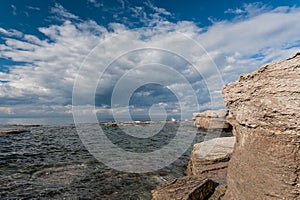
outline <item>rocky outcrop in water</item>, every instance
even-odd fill
[[[11,134],[17,134],[25,132],[29,132],[30,131],[29,128],[31,126],[21,125],[7,125],[3,126],[0,126],[0,136],[5,136]]]
[[[234,151],[229,164],[227,180],[228,186],[224,199],[237,199],[241,200],[262,199],[300,199],[300,109],[300,53],[295,56],[287,60],[273,63],[265,66],[255,72],[241,76],[238,81],[225,86],[223,90],[224,99],[233,117],[230,121],[233,126],[233,130],[236,140]]]
[[[193,113],[193,118],[192,118],[194,122],[194,126],[198,128],[211,129],[228,129],[230,128],[230,124],[226,122],[226,117],[228,114],[228,110],[210,110],[208,111],[207,111],[199,113]]]

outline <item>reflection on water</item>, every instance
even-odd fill
[[[136,174],[126,173],[110,169],[92,157],[82,144],[73,125],[63,126],[48,126],[32,127],[30,132],[28,132],[0,137],[0,194],[1,198],[32,198],[79,199],[83,198],[94,199],[151,199],[151,190],[161,183],[172,178],[183,176],[188,157],[190,150],[175,162],[169,166],[158,171],[145,174]],[[138,152],[142,148],[129,142],[126,135],[122,135],[120,130],[110,126],[105,132],[110,135],[110,139],[115,141],[125,148],[135,148]],[[163,132],[156,141],[161,141],[162,145],[171,136],[178,125],[174,124],[170,124],[164,128]],[[185,131],[192,132],[197,131],[190,122],[183,125]],[[194,142],[201,142],[206,134],[205,132],[198,132]],[[210,137],[218,137],[218,134],[210,133]],[[151,150],[152,146],[148,144],[149,148]],[[126,146],[127,143],[131,145]]]

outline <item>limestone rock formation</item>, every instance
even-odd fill
[[[221,138],[217,138],[199,143],[194,145],[186,171],[188,176],[169,182],[156,190],[152,191],[152,200],[158,200],[181,199],[202,199],[217,200],[224,196],[226,189],[226,177],[227,171],[228,161],[232,153],[235,141],[235,137],[225,137]]]
[[[169,182],[160,188],[156,189],[157,190],[152,191],[152,200],[202,200],[207,199],[209,195],[210,195],[214,188],[213,183],[214,182],[206,178],[204,178],[200,176],[185,176],[185,177],[177,179],[174,180]]]
[[[228,115],[228,111],[226,110],[210,110],[208,111],[207,111],[199,113],[193,113],[194,126],[198,128],[211,129],[226,129],[230,128],[230,124],[226,122],[226,116]]]
[[[232,115],[231,122],[233,126],[233,132],[236,137],[236,142],[233,154],[229,163],[227,180],[228,188],[224,199],[237,199],[241,200],[262,199],[300,199],[300,109],[300,55],[299,53],[292,58],[267,65],[252,73],[246,75],[242,75],[239,80],[224,87],[223,92],[224,100]]]
[[[220,197],[224,196],[227,187],[226,183],[228,162],[232,153],[234,147],[235,141],[235,137],[225,137],[221,138],[217,138],[199,143],[195,144],[191,153],[189,162],[187,166],[187,170],[186,171],[187,175],[191,175],[202,176],[210,179],[218,186],[214,190],[213,195],[208,199],[211,200],[220,199]]]
[[[189,162],[186,171],[187,175],[202,175],[213,180],[215,182],[222,184],[226,184],[226,178],[228,163],[234,147],[235,141],[235,137],[225,137],[221,138],[217,138],[210,140],[195,144],[191,153]]]

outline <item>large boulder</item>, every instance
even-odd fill
[[[228,110],[209,110],[204,112],[198,113],[193,113],[193,117],[192,118],[194,121],[194,126],[198,128],[211,129],[228,129],[230,128],[230,124],[226,122],[226,117],[228,114]]]
[[[208,198],[211,194],[214,188],[213,181],[203,177],[199,176],[186,176],[181,178],[172,180],[161,187],[157,189],[152,191],[152,200],[203,200]]]
[[[193,175],[205,177],[211,179],[217,187],[214,190],[213,195],[208,199],[211,200],[219,199],[224,196],[226,190],[227,184],[226,185],[228,163],[234,148],[235,141],[235,137],[224,137],[222,138],[217,138],[199,143],[195,144],[191,153],[189,162],[187,166],[187,170],[186,171],[187,175]]]
[[[236,142],[233,154],[229,163],[227,180],[228,188],[226,192],[225,199],[238,199],[242,200],[261,199],[299,199],[300,193],[300,103],[300,53],[288,60],[272,63],[261,68],[257,71],[240,77],[238,81],[225,86],[223,90],[223,94],[225,102],[233,117],[230,121],[233,126],[233,131],[236,138]]]
[[[203,199],[216,200],[221,198],[225,194],[226,188],[226,169],[228,165],[228,161],[232,152],[235,141],[235,137],[226,137],[222,138],[217,138],[199,143],[194,145],[187,168],[186,172],[188,176],[171,181],[156,190],[152,191],[152,199],[155,200],[184,199],[188,200],[193,199]]]
[[[228,162],[233,151],[234,146],[235,142],[235,137],[225,137],[221,138],[217,138],[199,143],[195,144],[191,153],[189,162],[187,166],[187,170],[186,171],[187,175],[201,175],[211,179],[215,182],[222,184],[226,184],[226,176],[227,172]]]

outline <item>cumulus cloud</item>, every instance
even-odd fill
[[[65,21],[59,25],[52,25],[48,27],[41,27],[37,29],[46,37],[42,40],[36,36],[20,32],[16,30],[0,28],[0,32],[5,43],[0,44],[0,57],[17,62],[7,73],[0,72],[0,93],[1,107],[0,112],[9,114],[26,112],[30,113],[67,114],[71,113],[72,96],[74,81],[79,83],[74,87],[77,92],[76,105],[93,105],[96,100],[95,113],[105,113],[109,115],[116,109],[120,114],[125,109],[138,113],[149,109],[151,102],[165,108],[169,111],[177,114],[180,109],[186,111],[186,118],[199,109],[216,108],[224,107],[220,91],[223,84],[236,80],[240,74],[252,71],[268,62],[286,58],[292,55],[300,49],[300,24],[298,23],[300,16],[299,8],[281,7],[274,9],[259,9],[256,4],[248,4],[238,10],[228,10],[227,13],[237,14],[236,19],[219,21],[208,27],[199,27],[194,22],[188,21],[169,22],[166,17],[173,15],[162,8],[149,5],[154,12],[150,15],[141,7],[136,7],[131,10],[152,28],[148,29],[129,29],[126,25],[118,23],[111,23],[107,28],[91,20],[83,21],[77,16],[69,12],[58,3],[50,11]],[[133,92],[126,105],[121,105],[111,108],[110,102],[114,89],[118,84],[121,89],[118,93],[118,98],[127,97],[129,90]],[[171,93],[166,91],[175,91],[180,101]],[[14,111],[5,109],[14,105]],[[160,86],[150,86],[159,82]],[[98,2],[89,0],[90,4]],[[196,104],[194,98],[195,94],[197,98]]]

